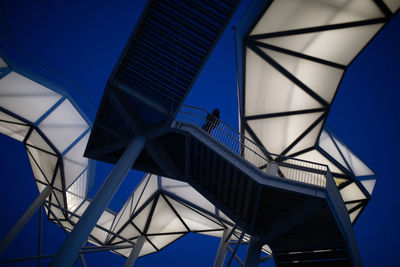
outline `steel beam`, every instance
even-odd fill
[[[230,266],[233,260],[233,259],[236,255],[237,250],[239,247],[242,241],[245,234],[245,233],[243,230],[239,238],[240,239],[238,239],[234,249],[230,252],[232,253],[231,256],[228,261],[227,266],[228,267]]]
[[[21,217],[10,231],[2,240],[0,243],[0,256],[4,252],[9,245],[32,217],[36,212],[43,204],[46,199],[50,194],[52,191],[52,187],[49,185],[45,187],[45,188]]]
[[[228,236],[230,233],[229,229],[228,228],[223,231],[223,234],[221,238],[219,247],[217,253],[214,263],[213,267],[222,267],[225,261],[226,254],[228,243],[226,240],[228,237]]]
[[[245,262],[244,266],[247,267],[255,267],[259,265],[261,252],[263,244],[262,240],[258,237],[254,236],[251,236],[250,239],[248,246]]]
[[[133,247],[129,256],[125,264],[124,263],[124,267],[132,267],[134,264],[141,250],[146,239],[147,238],[143,235],[141,235],[136,242],[134,247]]]
[[[80,258],[84,267],[87,267],[87,265],[85,260],[83,254],[80,254]]]
[[[235,258],[240,265],[241,266],[245,265],[244,264],[241,258],[236,254],[235,253]],[[234,250],[229,246],[227,246],[227,248],[232,254]],[[237,244],[237,242],[233,243],[236,244]]]
[[[122,155],[112,170],[95,196],[93,200],[85,211],[80,219],[57,253],[50,265],[59,267],[66,266],[72,266],[75,260],[79,256],[79,252],[81,248],[87,240],[88,236],[113,197],[121,184],[132,167],[143,148],[146,142],[146,138],[140,135],[135,137]]]
[[[42,228],[43,210],[43,205],[42,205],[39,210],[39,226],[38,243],[38,256],[42,255],[41,254],[42,244]],[[41,266],[41,262],[39,257],[37,266],[39,267]]]
[[[328,204],[334,217],[346,243],[350,258],[353,266],[357,267],[362,265],[360,254],[358,249],[354,233],[351,221],[347,210],[343,200],[333,178],[332,174],[328,170],[327,177],[327,196]]]

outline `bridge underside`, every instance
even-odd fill
[[[127,147],[127,139],[131,140],[133,135],[143,133],[162,128],[170,124],[191,88],[238,5],[240,1],[173,1],[150,0],[147,4],[108,81],[96,117],[87,151],[102,150],[111,146]]]
[[[95,121],[85,154],[89,158],[115,164],[135,136],[144,135],[148,141],[131,168],[168,177],[187,182],[235,222],[239,228],[251,235],[261,237],[265,243],[269,244],[274,253],[275,262],[279,265],[290,263],[308,255],[308,251],[325,249],[329,252],[318,254],[322,259],[326,256],[350,264],[348,241],[344,237],[343,231],[328,199],[326,188],[265,174],[241,156],[230,152],[200,128],[190,130],[172,125],[174,119],[185,98],[238,4],[233,1],[203,3],[188,1],[163,1],[153,0],[148,4],[138,25],[135,29],[108,82]],[[197,14],[190,17],[186,14]]]

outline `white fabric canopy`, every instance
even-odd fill
[[[259,145],[263,146],[269,153],[281,154],[328,165],[346,203],[365,198],[364,207],[372,194],[376,179],[374,172],[336,137],[322,128],[328,114],[339,84],[348,66],[367,44],[390,19],[391,14],[371,0],[297,0],[278,0],[271,3],[244,37],[242,52],[244,56],[242,94],[242,131],[250,140],[259,140]],[[383,1],[393,13],[399,9],[400,1]],[[356,209],[357,215],[351,218],[356,219],[361,210]]]

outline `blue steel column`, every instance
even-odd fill
[[[136,136],[132,141],[120,158],[112,170],[95,196],[93,200],[85,211],[80,219],[57,253],[50,265],[59,267],[64,266],[72,266],[79,255],[79,252],[81,248],[87,240],[90,233],[104,211],[115,194],[145,145],[146,139],[144,136]]]
[[[230,231],[228,228],[223,231],[223,233],[220,243],[214,263],[213,267],[222,267],[224,264],[226,256],[227,248],[229,240],[225,240],[228,238]]]
[[[14,226],[6,236],[1,240],[0,245],[0,255],[5,251],[8,246],[14,239],[36,212],[43,204],[43,203],[50,194],[52,192],[52,188],[49,184],[46,187],[35,200],[31,205],[25,212]]]
[[[254,267],[258,266],[260,261],[261,251],[263,244],[262,240],[258,237],[254,236],[251,236],[250,239],[248,246],[245,262],[244,266],[247,267]]]
[[[134,247],[131,251],[131,252],[125,264],[124,263],[124,267],[130,267],[134,266],[134,264],[142,248],[145,241],[146,241],[146,237],[143,235],[141,235],[137,240]]]

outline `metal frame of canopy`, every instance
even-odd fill
[[[374,11],[364,11],[357,13],[357,9],[345,5],[341,8],[340,3],[330,5],[321,1],[319,7],[329,10],[325,14],[332,14],[325,20],[310,11],[314,7],[310,1],[291,2],[287,1],[256,1],[249,9],[249,15],[245,14],[243,21],[236,30],[235,38],[239,77],[238,83],[240,99],[240,131],[267,151],[299,158],[310,160],[309,155],[317,153],[323,162],[329,165],[340,190],[354,182],[365,197],[361,199],[347,200],[346,204],[358,204],[348,206],[354,224],[371,198],[372,190],[367,190],[361,181],[365,179],[376,180],[374,172],[366,176],[358,176],[344,155],[349,153],[359,160],[345,145],[338,147],[336,143],[342,143],[328,131],[336,147],[334,156],[320,145],[320,137],[324,130],[325,122],[345,72],[355,59],[374,38],[391,18],[398,14],[398,6],[390,6],[382,0],[372,1],[353,1],[357,7],[364,5]],[[249,52],[253,57],[258,57],[262,66],[267,66],[270,75],[277,75],[272,78],[284,82],[286,86],[295,89],[285,89],[294,98],[299,97],[299,93],[303,95],[301,99],[307,98],[316,103],[305,108],[297,108],[281,106],[279,111],[273,112],[255,112],[254,103],[249,104],[252,108],[251,115],[246,107],[249,91],[255,94],[254,83],[249,90],[248,76],[248,63]],[[265,140],[263,127],[274,120],[280,119],[286,123],[287,129],[293,121],[302,116],[309,116],[310,120],[306,122],[306,127],[300,131],[293,133],[292,139],[275,141],[284,143],[277,151],[272,148],[271,141]],[[340,51],[340,47],[335,50],[336,54],[322,53],[324,47],[319,50],[315,47],[322,44],[329,45],[326,41],[318,43],[318,37],[339,32],[346,36],[345,32],[349,30],[366,29],[372,29],[366,35],[353,45],[359,45],[355,49]],[[327,97],[322,90],[321,84],[327,81],[314,82],[310,76],[305,75],[310,64],[324,68],[335,69],[340,74],[335,81],[336,85],[324,90],[331,90]],[[273,83],[268,81],[261,82],[257,84],[270,91],[279,91],[285,88],[272,88]],[[293,16],[287,23],[283,23],[283,19],[277,18],[277,14],[286,10]],[[303,18],[301,14],[315,15],[312,19]],[[271,17],[280,20],[277,24],[271,21]],[[341,44],[344,50],[347,47],[344,40]],[[346,59],[340,58],[340,54],[347,54]],[[271,98],[264,105],[276,100]],[[348,12],[347,17],[338,15]],[[268,129],[269,133],[280,130]],[[264,96],[258,96],[259,99],[268,99]],[[297,47],[293,40],[299,41]],[[338,59],[334,60],[332,55],[336,55]],[[259,110],[268,110],[260,106]],[[336,38],[340,38],[340,34],[336,34]],[[311,34],[315,37],[307,39]],[[295,24],[296,18],[300,25]],[[269,25],[262,25],[268,21]],[[301,44],[302,37],[305,41]],[[314,157],[314,161],[319,161]]]

